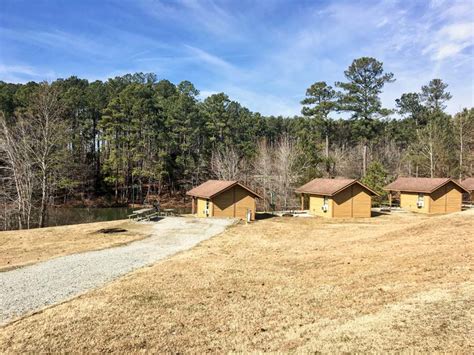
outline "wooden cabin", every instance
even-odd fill
[[[309,213],[314,216],[331,217],[343,217],[347,218],[354,217],[371,217],[372,196],[378,196],[377,193],[358,181],[353,179],[315,179],[311,181],[295,190],[297,193],[301,194],[302,210],[305,210],[305,201],[307,201]]]
[[[451,179],[447,178],[418,178],[407,177],[399,178],[384,188],[389,192],[390,199],[394,192],[400,193],[400,207],[406,210],[415,212],[432,214],[435,213],[447,213],[461,211],[462,203],[462,194],[467,191],[463,186]]]
[[[256,205],[256,198],[262,198],[258,194],[236,181],[212,180],[208,181],[188,191],[186,194],[192,197],[192,213],[200,217],[234,217],[243,219],[247,218],[249,212],[251,221],[255,219]]]
[[[474,177],[470,177],[462,181],[461,184],[465,189],[469,191],[468,195],[468,199],[469,199],[471,203],[474,203]]]

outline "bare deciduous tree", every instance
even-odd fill
[[[448,162],[452,161],[451,156],[454,151],[453,141],[450,137],[449,127],[434,120],[426,125],[423,129],[417,130],[417,140],[410,145],[408,153],[415,165],[421,168],[420,175],[428,176],[432,178],[438,176],[450,176],[452,165]]]
[[[33,205],[34,175],[34,168],[30,157],[28,154],[30,150],[28,147],[29,142],[25,136],[24,126],[18,125],[10,128],[7,123],[3,113],[0,117],[0,151],[2,164],[2,198],[4,205],[4,225],[8,225],[8,216],[14,215],[19,229],[30,228]]]
[[[277,174],[276,182],[283,209],[287,209],[289,205],[289,198],[293,193],[294,184],[298,181],[299,176],[296,163],[298,158],[297,148],[293,141],[287,136],[283,136],[277,143],[275,151],[275,170]]]
[[[333,163],[332,172],[333,177],[340,176],[348,177],[353,178],[358,178],[363,175],[363,171],[361,170],[362,162],[362,152],[365,146],[362,142],[357,145],[348,147],[346,146],[335,147],[335,148],[331,155],[331,159]]]
[[[38,204],[38,227],[45,227],[47,209],[51,194],[55,188],[59,170],[65,166],[64,143],[66,139],[66,123],[62,115],[63,110],[57,89],[46,83],[42,83],[33,97],[28,110],[18,113],[14,121],[9,125],[3,115],[0,120],[1,132],[0,147],[5,165],[2,169],[5,171],[4,180],[6,184],[12,186],[10,195],[16,206],[19,228],[30,228],[33,205]]]
[[[211,159],[211,169],[218,179],[223,180],[238,180],[241,178],[243,169],[242,166],[243,162],[238,152],[232,147],[226,148],[221,151],[213,152]]]
[[[398,144],[392,139],[385,139],[377,145],[373,147],[372,151],[372,155],[371,159],[379,162],[389,171],[396,176],[400,175],[402,172],[402,166],[404,155],[402,150]]]
[[[269,144],[265,141],[259,142],[257,155],[253,165],[254,169],[253,178],[257,187],[262,191],[265,198],[264,205],[266,210],[271,204],[278,208],[284,209],[296,207],[297,203],[295,197],[294,190],[307,166],[301,159],[302,155],[297,145],[291,138],[285,135],[281,137],[275,144]]]
[[[30,142],[28,146],[33,160],[39,171],[38,176],[41,194],[39,206],[39,227],[45,227],[47,208],[51,191],[55,188],[55,173],[59,167],[59,162],[62,156],[62,150],[65,139],[66,127],[66,123],[63,114],[64,110],[59,99],[59,94],[58,90],[47,83],[42,83],[32,102],[31,110],[26,112],[24,116],[19,117],[20,124],[23,125]]]
[[[472,171],[472,167],[474,162],[474,109],[469,110],[465,109],[454,116],[454,128],[456,137],[458,154],[458,161],[459,179],[462,180],[467,172]]]
[[[253,176],[257,186],[261,189],[263,198],[263,207],[266,212],[269,208],[271,203],[271,188],[273,181],[273,159],[272,150],[265,139],[259,141],[257,147],[257,154],[254,163],[254,170],[255,174]]]

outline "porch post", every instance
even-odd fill
[[[193,195],[192,200],[192,214],[195,214],[196,213],[196,209],[195,202],[196,204],[195,198]]]
[[[305,210],[304,209],[304,194],[301,194],[301,211]]]
[[[389,200],[389,206],[391,210],[392,204],[392,191],[389,191],[389,196],[388,194]]]

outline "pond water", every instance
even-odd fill
[[[87,208],[59,207],[49,209],[49,213],[47,226],[55,226],[75,224],[86,223],[124,219],[138,208],[119,207],[103,208]],[[175,211],[180,214],[191,213],[191,208],[174,208]]]
[[[125,207],[99,208],[83,208],[61,207],[48,209],[48,221],[47,226],[55,226],[95,222],[117,220],[122,219],[126,219],[128,215],[132,213],[133,209]]]
[[[48,212],[47,227],[76,224],[97,222],[123,219],[127,219],[127,216],[131,214],[133,210],[140,209],[138,208],[119,207],[101,208],[69,207],[55,207],[49,209]],[[191,207],[187,208],[174,208],[175,212],[179,214],[184,214],[191,213]],[[6,230],[14,230],[19,228],[15,224],[15,220],[11,220]],[[33,224],[30,228],[36,228],[37,226]],[[4,230],[4,226],[1,226],[0,230]],[[36,215],[33,220],[37,220]]]

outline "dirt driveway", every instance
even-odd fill
[[[5,272],[0,273],[0,324],[4,324],[15,318],[40,309],[46,306],[58,303],[89,290],[99,287],[112,280],[136,269],[153,263],[168,256],[193,247],[198,243],[222,232],[235,221],[231,219],[202,219],[171,217],[167,217],[156,223],[151,237],[124,246],[95,251],[81,253],[60,257],[33,265]]]

